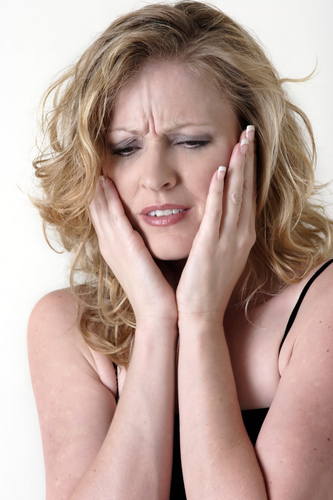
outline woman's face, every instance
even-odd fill
[[[236,116],[226,100],[202,80],[196,78],[182,63],[167,61],[147,65],[133,84],[125,87],[117,98],[107,138],[108,152],[103,163],[103,173],[114,181],[132,226],[140,233],[154,257],[164,260],[179,260],[187,257],[203,216],[209,185],[214,171],[221,165],[227,166],[234,146],[238,141],[240,130]]]

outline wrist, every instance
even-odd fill
[[[179,313],[178,324],[179,331],[190,327],[196,330],[214,329],[216,328],[223,329],[224,313],[217,311],[215,312],[202,312],[192,313],[194,312]]]
[[[142,339],[145,343],[151,339],[154,342],[158,341],[160,343],[165,342],[170,343],[175,345],[178,334],[178,327],[176,318],[155,317],[147,316],[142,316],[137,320],[137,324],[135,334],[135,339],[141,340]]]

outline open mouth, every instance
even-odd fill
[[[184,212],[187,210],[185,209],[168,209],[164,210],[153,210],[146,215],[156,217],[161,217],[179,214],[179,213]]]
[[[172,204],[165,205],[163,206],[153,206],[147,207],[142,211],[141,216],[142,220],[150,225],[155,226],[167,226],[175,224],[179,222],[190,212],[190,208],[183,206]]]

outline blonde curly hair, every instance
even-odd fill
[[[331,255],[332,223],[310,197],[315,193],[314,170],[316,155],[313,133],[306,115],[289,100],[283,86],[286,81],[281,79],[258,43],[248,32],[218,9],[199,2],[185,1],[173,5],[155,4],[146,6],[116,20],[88,49],[76,63],[54,83],[44,96],[42,129],[47,143],[33,163],[37,177],[44,194],[34,201],[43,219],[45,229],[52,226],[57,232],[64,249],[73,253],[70,286],[82,305],[79,319],[81,331],[87,343],[94,349],[107,354],[117,365],[128,366],[135,329],[135,319],[131,306],[118,282],[100,254],[97,237],[90,218],[89,208],[100,173],[107,132],[118,93],[135,78],[147,61],[166,59],[179,61],[204,80],[213,84],[226,96],[237,115],[242,129],[248,124],[255,125],[257,142],[257,239],[249,257],[249,280],[244,280],[243,295],[245,308],[258,294],[278,293],[283,287],[300,279]],[[76,278],[84,274],[84,284],[79,284]],[[47,105],[52,96],[53,100],[50,112]]]

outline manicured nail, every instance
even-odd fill
[[[103,187],[105,187],[105,178],[102,174],[99,178],[100,181]]]
[[[247,146],[249,143],[248,139],[244,138],[243,140],[242,138],[241,145],[242,146],[246,144]]]
[[[248,125],[246,129],[246,137],[248,138],[250,132],[255,132],[255,126],[251,125]]]
[[[226,171],[227,170],[225,166],[219,166],[218,171],[218,179],[221,180],[224,178]]]

